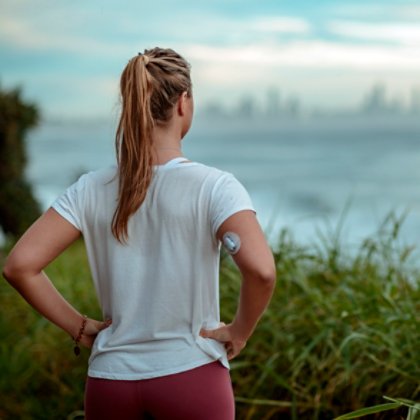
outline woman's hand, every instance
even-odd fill
[[[209,338],[214,339],[224,344],[227,351],[228,360],[231,360],[237,356],[246,345],[246,340],[239,338],[234,329],[233,325],[231,324],[226,325],[225,323],[221,322],[218,328],[211,330],[200,329],[200,336],[204,338]]]
[[[88,318],[86,324],[86,325],[79,343],[85,347],[92,348],[94,342],[99,332],[106,328],[110,326],[113,320],[100,321]]]

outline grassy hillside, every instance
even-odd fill
[[[281,233],[275,255],[278,272],[278,285],[272,303],[247,347],[239,357],[233,361],[231,373],[237,399],[237,419],[330,419],[340,414],[365,406],[383,402],[382,395],[420,400],[420,318],[420,270],[413,266],[413,248],[401,244],[398,237],[401,221],[390,215],[375,237],[366,239],[357,251],[348,252],[336,235],[318,239],[313,246],[303,247],[296,243],[287,230]],[[78,359],[73,355],[71,338],[38,316],[4,280],[0,285],[0,303],[2,310],[0,321],[0,419],[53,419],[82,418],[84,382],[88,355],[86,349]],[[99,317],[100,313],[91,283],[83,243],[78,241],[46,270],[59,290],[83,313]],[[222,256],[221,291],[222,320],[229,321],[234,314],[240,282],[239,274],[227,256]],[[406,413],[402,410],[384,413],[375,418],[395,418]]]

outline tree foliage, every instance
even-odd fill
[[[23,101],[20,88],[16,88],[9,91],[0,88],[0,225],[5,233],[15,236],[21,235],[27,228],[40,214],[39,205],[34,198],[31,187],[25,178],[25,169],[27,161],[25,139],[27,132],[39,122],[39,113],[36,105]]]

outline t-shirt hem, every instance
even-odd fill
[[[146,373],[114,373],[97,371],[89,368],[87,373],[89,377],[96,378],[108,379],[117,380],[135,380],[150,379],[169,375],[179,373],[193,369],[213,362],[219,360],[224,367],[227,367],[223,364],[221,359],[215,359],[208,357],[209,358],[198,360],[193,363],[189,363],[185,365],[178,366],[174,368],[157,371]]]

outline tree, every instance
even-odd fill
[[[25,139],[28,130],[36,126],[39,120],[39,113],[37,107],[33,104],[25,102],[22,98],[20,89],[16,88],[9,91],[0,89],[0,225],[5,233],[15,236],[20,236],[40,214],[40,207],[33,195],[31,187],[25,178],[24,172],[27,161]]]

